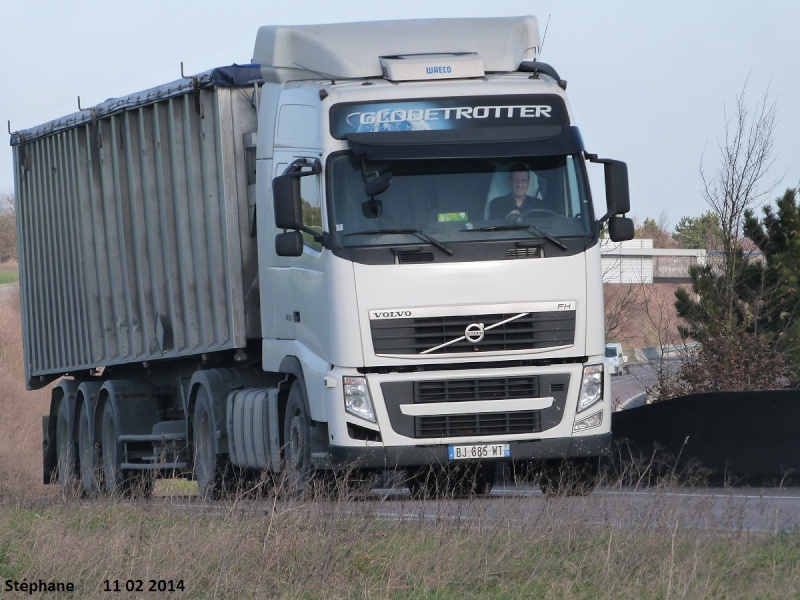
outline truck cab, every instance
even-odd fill
[[[260,29],[254,56],[266,80],[259,139],[259,177],[274,179],[272,186],[259,188],[260,279],[274,284],[262,290],[264,371],[277,371],[288,357],[300,357],[307,396],[311,437],[328,441],[325,449],[311,454],[316,466],[357,464],[367,468],[404,467],[412,470],[477,458],[514,461],[587,459],[606,453],[610,443],[610,387],[604,376],[603,304],[598,235],[607,222],[613,239],[628,239],[631,233],[626,165],[587,153],[565,95],[566,84],[552,67],[536,62],[538,32],[534,18],[455,20],[442,30],[462,32],[474,52],[458,52],[425,22],[376,23],[364,31],[355,24],[298,27],[290,37],[282,27]],[[597,213],[588,185],[587,163],[602,163],[606,176],[606,205]],[[511,201],[514,172],[526,179],[526,210],[495,208]],[[391,36],[402,35],[407,48],[401,56],[389,49]],[[296,54],[291,67],[278,65],[288,43]]]

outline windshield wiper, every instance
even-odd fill
[[[462,229],[459,231],[504,231],[522,229],[530,231],[545,239],[558,247],[563,251],[568,251],[568,246],[552,235],[532,225],[526,224],[510,225],[487,226],[470,229]]]
[[[432,244],[447,254],[451,256],[455,253],[451,249],[428,234],[422,231],[414,229],[376,229],[374,230],[369,230],[346,233],[345,236],[364,235],[391,234],[408,234],[415,235],[421,239]]]

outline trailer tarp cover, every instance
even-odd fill
[[[200,88],[211,86],[222,87],[243,87],[262,81],[260,65],[254,64],[234,65],[216,68],[191,76],[122,97],[109,99],[91,108],[74,113],[29,129],[12,133],[10,141],[11,146],[19,145],[32,140],[90,122],[95,119],[143,105],[149,102],[154,102],[181,95],[192,89],[195,84]]]

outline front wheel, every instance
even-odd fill
[[[193,428],[194,470],[200,494],[203,499],[220,499],[227,488],[230,480],[230,463],[226,455],[217,455],[214,443],[215,433],[210,399],[205,389],[201,387],[198,391],[194,413]]]
[[[283,448],[284,478],[288,494],[295,499],[304,495],[312,473],[311,456],[310,421],[301,384],[294,381],[289,392],[284,420],[284,444]]]

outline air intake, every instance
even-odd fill
[[[397,253],[398,264],[412,264],[434,262],[434,257],[432,253],[413,252]]]
[[[519,258],[540,258],[542,254],[542,249],[539,247],[524,247],[520,248],[511,248],[506,250],[505,257],[514,259]]]

